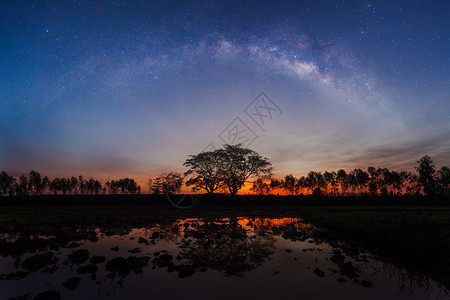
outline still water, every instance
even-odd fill
[[[144,227],[105,226],[101,228],[85,228],[69,232],[62,229],[37,234],[25,233],[0,235],[0,299],[7,299],[21,295],[25,299],[33,299],[40,294],[46,299],[60,295],[61,299],[159,299],[163,298],[204,299],[236,299],[248,298],[271,299],[277,298],[330,299],[448,299],[448,293],[431,280],[408,272],[387,263],[375,256],[330,237],[322,231],[298,218],[242,218],[220,219],[181,219],[164,222],[155,222]]]

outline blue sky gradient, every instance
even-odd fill
[[[439,166],[450,162],[450,58],[449,1],[271,1],[196,1],[188,4],[183,1],[49,1],[3,1],[0,5],[0,168],[16,176],[34,169],[50,176],[69,176],[81,174],[101,179],[129,176],[142,180],[165,171],[186,171],[182,165],[188,155],[200,152],[212,141],[220,147],[219,134],[235,117],[239,117],[259,136],[250,147],[273,161],[275,175],[302,175],[310,171],[365,168],[370,165],[412,171],[416,161],[425,154],[431,155]],[[244,114],[244,109],[263,90],[282,111],[282,115],[268,122],[264,132]]]

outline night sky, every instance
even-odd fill
[[[450,1],[227,1],[195,1],[86,1],[2,1],[0,5],[0,168],[15,176],[27,173],[33,169],[51,177],[81,175],[103,180],[128,176],[140,180],[168,171],[186,171],[182,164],[189,154],[199,153],[209,145],[220,146],[230,129],[243,128],[251,137],[249,147],[270,159],[276,176],[303,175],[311,170],[317,171],[360,168],[366,169],[369,165],[411,171],[421,156],[429,154],[438,166],[450,163],[450,34]],[[263,126],[248,112],[263,100],[272,110],[259,106],[265,114]],[[256,98],[263,91],[269,99]]]

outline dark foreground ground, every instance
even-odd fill
[[[168,205],[165,198],[145,195],[125,196],[103,196],[37,196],[18,198],[2,198],[0,208],[0,233],[41,234],[51,235],[55,232],[72,232],[77,229],[88,227],[139,227],[166,219],[188,218],[259,217],[299,217],[320,227],[325,235],[332,239],[338,239],[371,251],[382,256],[387,260],[410,271],[413,276],[429,276],[446,287],[450,288],[450,200],[445,198],[436,199],[399,197],[388,198],[378,197],[321,197],[243,196],[232,198],[221,196],[213,198],[204,196],[198,206],[193,209],[181,210]]]

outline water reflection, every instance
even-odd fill
[[[434,282],[423,276],[415,275],[382,262],[377,258],[356,248],[333,239],[324,232],[298,218],[204,218],[200,219],[161,220],[133,225],[91,227],[74,230],[47,227],[33,234],[27,231],[4,233],[0,239],[0,280],[0,288],[8,298],[21,296],[26,300],[36,296],[74,299],[100,297],[113,298],[132,297],[150,292],[154,295],[184,296],[187,290],[205,290],[205,282],[226,290],[219,292],[213,288],[208,292],[218,298],[227,298],[226,284],[251,290],[252,284],[259,284],[255,292],[266,298],[273,292],[265,288],[280,279],[285,288],[277,291],[277,295],[299,292],[314,295],[334,296],[351,294],[355,297],[374,298],[385,297],[410,297],[423,298],[447,296],[446,290],[438,287]],[[190,278],[189,285],[179,282],[177,278]],[[182,288],[178,291],[168,287],[174,283]]]
[[[269,235],[259,235],[251,232],[243,226],[241,220],[235,219],[231,219],[199,222],[186,222],[182,225],[185,229],[182,241],[179,246],[182,250],[179,254],[186,259],[194,266],[199,266],[219,271],[223,271],[225,275],[234,275],[241,276],[244,272],[253,270],[259,266],[273,254],[275,249],[273,236]]]

